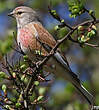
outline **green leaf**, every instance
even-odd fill
[[[64,23],[64,19],[63,20],[62,18],[61,23]]]
[[[78,30],[81,31],[83,30],[83,26],[78,26]]]
[[[37,98],[37,102],[38,101],[42,100],[44,96],[40,96]]]
[[[24,75],[26,74],[22,75],[21,80],[24,81],[26,75]]]
[[[22,107],[21,106],[21,102],[20,104],[19,102],[14,105],[18,108]]]
[[[34,83],[37,87],[39,85],[39,81],[35,81]]]
[[[81,37],[81,41],[84,42],[88,41],[90,38],[89,37],[85,37],[83,34]]]
[[[97,30],[97,29],[95,25],[92,25],[92,29]]]
[[[95,30],[91,30],[91,31],[87,33],[87,37],[90,37],[88,38],[95,36],[96,35],[96,31]]]
[[[26,61],[28,60],[28,56],[26,55],[23,56],[25,62]]]
[[[24,65],[20,65],[22,66],[19,68],[24,69],[26,68],[26,64],[22,64]]]
[[[28,79],[29,78],[25,77],[24,82],[25,83],[27,84],[28,83]]]
[[[11,110],[10,107],[11,109],[10,105],[5,105],[5,107],[6,109]]]
[[[13,78],[16,78],[16,73],[14,71],[12,74]]]
[[[89,14],[91,15],[95,12],[93,10],[89,10]]]
[[[81,15],[84,11],[83,6],[84,8],[83,4],[85,4],[81,1],[75,0],[68,0],[69,10],[71,13],[70,17],[74,17],[74,18],[79,15]]]
[[[55,28],[53,29],[58,30],[60,29],[58,25],[56,26],[55,27]]]
[[[93,30],[91,30],[92,36],[96,35],[96,32]]]
[[[51,10],[51,13],[56,13],[56,10]]]
[[[7,87],[5,86],[7,85],[3,84],[2,87],[3,92],[6,92]]]

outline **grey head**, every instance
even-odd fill
[[[20,7],[16,7],[9,15],[8,13],[8,16],[12,16],[12,17],[16,18],[17,23],[17,27],[20,28],[29,23],[35,21],[36,22],[40,22],[40,17],[39,19],[38,13],[31,8],[26,6],[18,6]]]

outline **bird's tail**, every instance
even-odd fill
[[[63,72],[68,80],[78,89],[76,90],[79,90],[82,95],[83,95],[90,105],[93,105],[93,97],[84,87],[81,83],[77,75],[70,70],[72,69],[68,69],[67,63],[66,62],[64,56],[63,56],[59,53],[58,52],[53,56],[56,58],[57,62],[59,62],[62,66],[63,64],[64,70],[64,72]],[[66,71],[67,69],[67,73]]]
[[[81,83],[80,86],[78,86],[74,84],[73,84],[77,89],[78,90],[79,90],[82,95],[83,95],[90,105],[93,105],[94,100],[93,95],[88,92]]]

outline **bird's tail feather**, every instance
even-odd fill
[[[93,95],[88,92],[81,83],[79,87],[77,85],[73,84],[77,89],[78,90],[79,90],[82,95],[83,95],[90,105],[93,105],[93,101],[94,101]]]
[[[68,73],[66,77],[70,77],[67,79],[71,79],[69,80],[77,89],[77,90],[81,91],[80,92],[85,98],[89,103],[91,105],[93,105],[93,97],[84,87],[80,82],[80,80],[79,80],[77,75],[70,70],[69,70],[67,65],[65,61],[61,55],[59,55],[61,54],[57,52],[54,56],[57,60],[57,61],[63,65],[63,68],[64,66],[66,70],[67,69],[69,73]],[[65,72],[65,74],[66,74],[66,73]]]

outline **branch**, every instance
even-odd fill
[[[60,16],[58,14],[56,14],[55,10],[51,10],[51,7],[50,6],[48,6],[49,13],[52,15],[54,18],[57,19],[58,21],[62,23],[60,26],[60,27],[64,27],[65,26],[68,27],[71,31],[73,28],[64,22],[65,21],[60,18]],[[53,11],[54,11],[54,12]],[[53,14],[54,13],[54,14]]]

